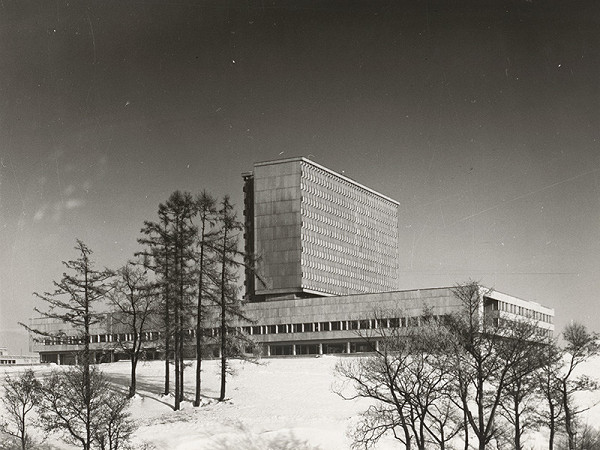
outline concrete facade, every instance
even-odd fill
[[[257,277],[247,273],[246,289],[248,300],[253,301],[316,296],[341,295],[398,290],[398,203],[391,199],[346,177],[304,158],[292,158],[255,164],[253,171],[244,174],[245,196],[246,251],[258,256]]]
[[[331,353],[353,353],[373,350],[365,346],[364,334],[377,335],[377,328],[403,328],[419,326],[425,308],[436,317],[462,313],[464,306],[450,287],[425,289],[289,300],[248,304],[245,310],[249,317],[257,319],[257,326],[243,326],[242,330],[264,346],[264,355],[289,355]],[[529,320],[549,336],[554,332],[554,310],[543,306],[480,286],[481,315],[495,325],[503,323],[510,327],[510,321]]]
[[[419,326],[425,309],[435,316],[442,317],[447,315],[461,313],[463,306],[450,287],[339,296],[330,296],[251,303],[246,304],[245,313],[253,322],[239,321],[233,325],[236,331],[251,336],[254,341],[262,346],[264,356],[357,353],[372,351],[377,339],[367,342],[364,335],[376,336],[378,328],[406,328]],[[553,332],[554,311],[541,305],[482,287],[480,291],[481,314],[498,325],[502,320],[508,327],[511,321],[528,319],[536,323],[539,328],[549,334]],[[33,328],[62,333],[62,339],[47,339],[32,343],[32,350],[40,353],[42,362],[54,362],[60,364],[71,364],[77,362],[77,353],[83,349],[74,331],[66,325],[44,319],[33,319],[30,324]],[[121,359],[120,346],[130,341],[131,337],[120,332],[109,315],[104,315],[103,320],[93,326],[90,346],[95,362],[106,362]],[[148,332],[142,335],[147,359],[162,357],[161,332]],[[204,354],[217,356],[216,347],[211,344],[211,337],[218,338],[218,327],[205,329],[209,350]],[[189,349],[193,356],[194,329],[190,329],[185,333],[189,338]]]

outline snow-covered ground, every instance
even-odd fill
[[[183,450],[222,449],[269,450],[348,449],[351,444],[345,433],[361,411],[369,405],[365,400],[352,401],[344,400],[332,391],[332,386],[336,381],[333,373],[338,357],[326,356],[320,358],[308,357],[304,358],[264,359],[258,364],[238,361],[231,361],[236,374],[228,378],[226,402],[216,402],[219,392],[219,361],[206,361],[203,365],[203,405],[195,409],[190,402],[184,402],[182,410],[175,412],[172,408],[172,398],[164,398],[158,394],[162,391],[164,362],[158,361],[142,363],[138,370],[138,394],[132,401],[130,409],[138,429],[135,434],[135,443],[139,445],[147,443],[146,449]],[[130,367],[128,361],[101,365],[102,370],[116,384],[124,389],[128,386]],[[191,401],[194,391],[194,366],[190,365],[186,370],[186,395]],[[584,365],[584,372],[592,375],[600,373],[600,357]],[[585,413],[590,424],[600,424],[600,405]],[[534,449],[546,447],[542,434],[530,437],[528,446]],[[391,439],[380,443],[378,450],[398,448],[398,444]],[[56,449],[70,449],[56,438],[46,442]],[[41,375],[51,369],[37,366],[33,368]],[[14,372],[22,369],[14,367],[5,369]],[[592,401],[588,395],[580,401]]]

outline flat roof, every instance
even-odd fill
[[[286,163],[291,162],[301,161],[312,165],[350,183],[374,194],[394,204],[400,206],[399,202],[389,197],[350,178],[334,171],[311,160],[305,157],[299,156],[301,157],[294,157],[282,159],[258,162],[254,163],[254,167]],[[243,175],[247,175],[247,171],[241,175]]]

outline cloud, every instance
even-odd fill
[[[34,222],[37,222],[43,219],[46,214],[47,208],[48,210],[48,204],[44,205],[39,209],[35,213],[33,218]]]
[[[77,198],[70,198],[63,201],[59,201],[52,204],[44,204],[38,208],[33,217],[33,222],[39,222],[48,217],[52,222],[59,222],[63,217],[65,212],[79,208],[86,204],[85,200]]]
[[[77,199],[74,198],[66,200],[65,204],[65,208],[68,210],[74,209],[82,206],[85,205],[85,201],[81,199]]]

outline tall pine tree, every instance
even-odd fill
[[[197,233],[197,228],[191,223],[196,211],[192,195],[186,192],[175,191],[166,202],[166,206],[171,219],[172,226],[171,231],[174,255],[173,275],[172,280],[175,290],[173,306],[175,382],[175,410],[179,409],[184,393],[184,350],[186,334],[185,330],[191,326],[190,320],[195,288],[194,271],[194,246]]]
[[[220,272],[218,284],[219,330],[221,361],[221,376],[219,401],[225,400],[226,390],[226,380],[228,369],[228,359],[235,356],[242,356],[246,344],[250,343],[241,333],[237,333],[231,325],[232,321],[238,319],[250,320],[243,313],[240,289],[238,285],[239,271],[244,266],[247,259],[238,248],[239,235],[244,226],[237,220],[235,212],[228,196],[225,196],[221,202],[218,214],[218,223],[219,233],[215,249]]]
[[[194,254],[197,230],[192,221],[196,211],[196,205],[190,193],[178,191],[174,191],[165,203],[159,205],[159,222],[145,222],[142,233],[146,236],[137,240],[148,248],[139,254],[145,257],[145,265],[155,272],[158,285],[162,294],[162,312],[164,327],[165,365],[165,396],[170,390],[170,358],[172,353],[174,366],[175,388],[174,410],[179,410],[185,388],[183,383],[185,332],[190,326],[190,317],[193,317],[192,307],[195,291]]]
[[[214,288],[217,272],[215,267],[214,248],[216,235],[213,229],[216,218],[216,200],[204,190],[196,199],[197,221],[198,235],[196,241],[196,253],[197,267],[196,271],[197,281],[197,301],[195,338],[196,336],[196,362],[195,395],[194,406],[200,406],[201,388],[201,377],[204,341],[203,337],[207,300],[214,300]]]
[[[91,326],[100,322],[102,318],[97,312],[95,308],[105,297],[109,288],[108,280],[112,275],[111,271],[95,269],[91,256],[92,252],[82,241],[78,240],[75,248],[79,255],[77,259],[63,262],[67,270],[63,275],[60,281],[54,281],[55,290],[53,292],[33,293],[47,304],[48,310],[41,310],[36,307],[35,311],[47,318],[63,322],[69,327],[67,332],[61,330],[57,332],[27,328],[37,335],[66,343],[74,338],[66,333],[77,332],[76,343],[84,347],[78,354],[78,362],[81,367],[81,381],[82,405],[84,410],[80,412],[81,421],[84,425],[81,442],[85,450],[90,448],[94,431],[93,427],[94,395],[91,384],[90,366],[94,363],[90,349],[91,333]]]
[[[162,317],[162,335],[165,358],[164,395],[168,395],[170,391],[170,365],[172,337],[173,339],[171,314],[172,304],[172,270],[174,256],[172,238],[170,234],[171,222],[165,204],[160,204],[158,211],[158,222],[145,221],[141,233],[145,236],[138,239],[138,243],[146,246],[145,250],[136,253],[136,256],[143,256],[144,266],[154,272],[156,288],[160,293],[160,309]]]

